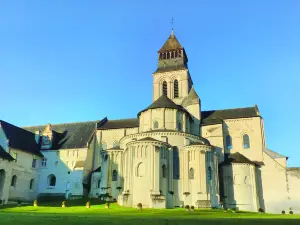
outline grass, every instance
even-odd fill
[[[2,206],[0,209],[0,224],[11,225],[39,225],[43,224],[47,225],[60,224],[67,225],[71,224],[98,225],[102,224],[109,225],[113,225],[120,224],[125,225],[129,224],[136,225],[159,225],[163,224],[185,225],[203,224],[208,225],[222,225],[227,224],[236,225],[256,225],[281,224],[285,225],[290,224],[300,225],[300,215],[283,215],[263,214],[244,212],[239,212],[235,213],[229,212],[224,212],[221,210],[196,210],[193,212],[187,212],[183,209],[143,209],[142,211],[132,208],[124,208],[119,206],[115,203],[111,204],[110,209],[106,209],[104,203],[100,201],[92,201],[89,209],[85,208],[85,201],[78,200],[68,201],[66,209],[61,207],[61,202],[43,203],[39,207],[29,206]]]

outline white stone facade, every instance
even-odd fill
[[[153,74],[153,102],[149,107],[139,112],[136,119],[91,121],[83,123],[63,124],[19,128],[4,121],[0,121],[0,165],[0,196],[4,203],[11,201],[31,201],[41,196],[71,198],[86,196],[108,200],[115,200],[124,207],[136,207],[140,202],[144,207],[155,208],[172,208],[187,205],[198,207],[227,207],[256,212],[260,209],[272,213],[281,213],[282,210],[300,213],[300,168],[287,168],[287,157],[267,149],[263,121],[257,106],[237,109],[201,111],[201,102],[194,88],[192,79],[187,66],[188,59],[185,51],[172,32],[172,34],[159,52],[158,68]]]

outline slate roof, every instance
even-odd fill
[[[241,163],[257,165],[259,166],[264,164],[261,162],[252,161],[243,155],[237,152],[226,156],[225,155],[225,159],[223,163],[221,164],[223,165],[235,163]]]
[[[153,73],[163,72],[176,71],[181,70],[188,69],[186,65],[180,65],[182,64],[175,66],[169,66],[164,68],[162,67],[157,68],[155,72]]]
[[[9,161],[13,161],[15,159],[1,147],[1,144],[0,146],[0,158],[5,159]]]
[[[162,52],[172,50],[178,49],[182,49],[183,48],[175,36],[173,30],[172,31],[172,32],[168,39],[167,40],[158,52]]]
[[[269,149],[266,149],[266,147],[263,151],[272,158],[274,159],[279,158],[287,158],[289,157],[280,154]]]
[[[156,139],[149,137],[145,137],[147,138],[143,138],[136,141],[154,141],[163,142]]]
[[[138,114],[138,118],[141,113],[150,109],[164,108],[175,109],[182,111],[186,113],[190,116],[189,112],[183,107],[180,105],[175,104],[173,101],[166,96],[165,95],[161,95],[160,97],[149,106],[145,109],[141,111]]]
[[[240,108],[232,109],[218,110],[206,111],[202,111],[201,113],[202,121],[202,125],[210,125],[215,124],[222,123],[224,119],[246,118],[253,117],[258,117],[261,115],[260,114],[256,105],[253,107]]]
[[[30,153],[36,155],[40,157],[43,157],[39,150],[39,145],[35,140],[35,134],[28,131],[24,129],[11,124],[2,120],[0,120],[0,124],[5,134],[7,139],[9,140],[8,143],[9,147],[17,149],[22,150],[25,152]]]
[[[53,136],[53,140],[51,150],[62,149],[82,148],[86,148],[87,144],[90,140],[96,129],[97,125],[100,121],[89,121],[87,122],[68,123],[62,124],[55,124],[50,126],[52,126]],[[46,126],[47,125],[42,125],[40,126],[23,127],[25,129],[33,134],[37,131],[43,132]]]
[[[98,124],[97,129],[101,130],[112,129],[130,128],[140,127],[139,126],[139,119],[135,118],[124,119],[116,120],[108,120],[106,117],[102,122]]]

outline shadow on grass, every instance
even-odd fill
[[[99,199],[77,199],[75,200],[65,200],[66,204],[67,207],[78,206],[86,206],[86,204],[89,200],[91,205],[103,205],[107,202]],[[61,207],[62,205],[62,201],[54,201],[48,200],[50,201],[38,201],[38,206],[49,207]],[[24,202],[20,205],[16,204],[10,204],[2,205],[1,204],[0,209],[12,208],[26,206],[33,206],[33,202]]]

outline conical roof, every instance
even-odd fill
[[[167,40],[158,52],[164,52],[170,50],[178,49],[182,49],[183,48],[175,36],[173,31],[173,29],[171,34]]]

